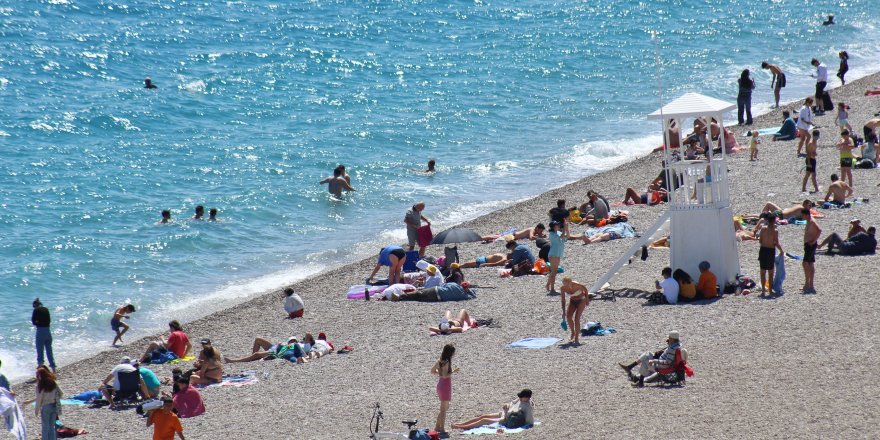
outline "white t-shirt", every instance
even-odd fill
[[[417,290],[415,286],[408,284],[394,284],[383,290],[382,295],[386,298],[384,299],[390,300],[393,294],[397,294],[398,296],[406,292]]]
[[[669,304],[676,304],[678,299],[679,293],[679,284],[675,279],[671,278],[667,278],[660,282],[660,286],[663,294]]]
[[[136,371],[135,367],[130,364],[117,364],[111,372],[113,375],[113,385],[114,389],[119,390],[121,386],[120,384],[119,377],[119,372],[131,372]]]
[[[427,288],[436,287],[440,286],[444,284],[444,279],[441,273],[438,271],[436,275],[428,277],[425,282],[424,287]]]
[[[827,82],[828,76],[827,67],[823,64],[821,63],[816,67],[817,71],[817,82]]]
[[[287,313],[290,314],[304,309],[304,304],[300,296],[295,293],[285,298],[284,303],[284,308]]]
[[[329,345],[326,341],[320,339],[315,341],[315,344],[310,351],[318,353],[323,356],[330,353],[331,349]]]
[[[804,130],[809,131],[812,123],[812,116],[810,108],[805,105],[799,110],[799,115],[797,124],[797,128]]]

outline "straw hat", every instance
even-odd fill
[[[678,340],[680,339],[680,335],[678,331],[672,331],[668,334],[668,338],[671,339]]]

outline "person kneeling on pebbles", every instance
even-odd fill
[[[644,386],[645,382],[651,383],[660,380],[663,374],[659,371],[673,368],[675,365],[677,352],[683,350],[680,340],[680,336],[678,331],[671,331],[667,337],[667,348],[653,352],[645,352],[637,359],[629,364],[619,363],[619,365],[627,374],[629,378],[633,383],[633,386],[640,387]],[[637,366],[639,366],[639,373],[634,375],[632,371]]]

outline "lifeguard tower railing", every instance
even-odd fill
[[[724,208],[730,205],[726,158],[721,155],[717,155],[710,160],[684,160],[670,163],[669,170],[673,190],[669,197],[670,208],[675,211]]]

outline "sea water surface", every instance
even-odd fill
[[[801,98],[812,90],[810,58],[818,57],[836,72],[838,50],[849,50],[852,78],[876,70],[879,43],[875,1],[796,0],[665,1],[509,1],[331,0],[325,1],[45,0],[23,1],[0,0],[0,354],[6,374],[20,379],[34,368],[30,301],[39,296],[53,313],[56,355],[62,364],[109,347],[112,309],[131,300],[138,308],[128,340],[163,327],[169,318],[189,319],[343,262],[375,253],[380,246],[403,241],[403,212],[418,199],[427,201],[426,215],[439,227],[462,221],[644,154],[660,143],[659,127],[643,118],[664,99],[692,90],[733,101],[740,70],[751,67],[758,84],[755,107],[767,109],[770,75],[758,68],[762,59],[782,65],[789,77],[783,100]],[[340,162],[347,166],[357,192],[334,201],[318,183]],[[197,203],[220,210],[218,223],[187,221]],[[176,220],[172,225],[155,225],[161,209],[171,209]],[[436,175],[420,173],[428,159],[438,160]],[[827,13],[837,14],[837,25],[820,26]],[[144,90],[142,80],[151,76],[158,89]]]

